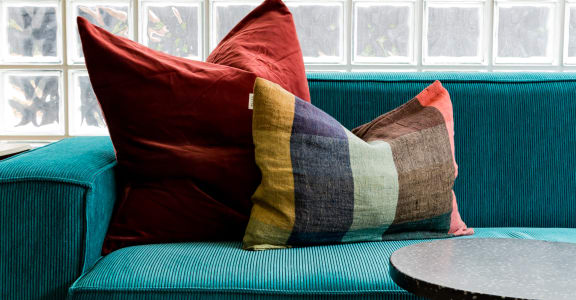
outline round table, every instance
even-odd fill
[[[401,287],[416,295],[436,299],[576,299],[576,244],[519,239],[446,239],[412,245],[396,250],[390,258],[390,273],[393,280]]]

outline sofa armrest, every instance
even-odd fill
[[[110,139],[106,137],[85,137],[67,139],[0,161],[0,287],[0,299],[65,299],[68,288],[80,275],[89,270],[100,257],[101,248],[111,216],[116,196],[115,175],[114,168],[116,164],[114,152]]]

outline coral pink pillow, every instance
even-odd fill
[[[214,239],[241,239],[251,208],[250,198],[260,181],[260,174],[255,164],[251,130],[252,111],[248,105],[256,76],[273,81],[301,98],[309,101],[309,94],[302,56],[292,17],[286,6],[280,0],[267,0],[242,20],[224,39],[205,62],[193,61],[157,52],[125,38],[115,36],[81,18],[78,22],[87,67],[94,90],[103,110],[117,156],[121,194],[105,242],[103,252],[107,253],[125,246],[149,243]]]

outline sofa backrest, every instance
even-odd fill
[[[459,174],[454,187],[463,219],[469,226],[484,227],[504,226],[509,227],[567,227],[576,228],[576,73],[310,73],[309,78],[312,103],[336,118],[348,129],[363,124],[411,99],[434,80],[440,80],[450,94],[454,106],[456,159],[459,166]]]

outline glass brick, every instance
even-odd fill
[[[292,13],[294,20],[305,62],[310,63],[340,63],[344,61],[343,52],[343,18],[343,3],[339,2],[308,2],[304,3],[298,2],[287,2],[287,5]]]
[[[85,18],[92,23],[107,30],[112,33],[124,37],[132,38],[131,26],[132,26],[130,11],[130,1],[103,2],[97,1],[72,1],[69,5],[68,20],[68,24],[76,24],[76,18],[80,16]],[[84,63],[84,57],[80,38],[76,26],[73,25],[68,31],[69,34],[68,39],[70,63]]]
[[[566,3],[566,11],[565,38],[564,61],[565,64],[569,64],[571,65],[576,64],[576,4],[572,3]]]
[[[413,63],[414,23],[414,2],[398,3],[391,3],[366,2],[364,3],[355,3],[354,10],[354,62],[395,63]]]
[[[398,73],[413,72],[417,72],[419,71],[415,68],[386,68],[378,69],[369,68],[365,69],[352,69],[351,72],[356,73],[371,73],[375,72],[382,73]]]
[[[69,77],[71,81],[69,85],[70,89],[69,94],[69,121],[70,135],[108,135],[108,133],[103,114],[91,85],[87,71],[82,70],[70,71]]]
[[[60,46],[61,42],[59,25],[60,21],[60,15],[59,6],[57,1],[51,1],[49,2],[6,2],[2,18],[6,21],[4,24],[6,30],[4,34],[6,47],[2,47],[5,61],[16,63],[57,63],[61,62],[61,55]]]
[[[484,2],[452,3],[426,3],[423,48],[423,64],[480,64],[485,62],[484,40]]]
[[[569,24],[568,31],[569,35],[568,48],[568,56],[571,57],[575,57],[576,55],[576,7],[572,7],[574,6],[568,8],[569,14],[568,23]]]
[[[497,4],[496,8],[495,25],[495,63],[512,64],[550,64],[554,62],[554,36],[555,2],[551,2],[528,4],[503,2]]]
[[[227,35],[230,30],[259,4],[258,2],[234,2],[214,1],[212,7],[212,16],[211,49],[214,49],[223,38]]]
[[[64,126],[62,96],[62,76],[60,71],[8,71],[3,74],[2,84],[3,88],[2,99],[1,103],[2,109],[2,131],[9,135],[64,135]]]
[[[143,43],[153,49],[177,56],[189,58],[200,59],[202,51],[201,44],[201,8],[199,3],[192,3],[188,5],[176,4],[173,5],[169,2],[151,2],[144,4],[141,16],[141,21],[142,29],[141,33]]]

